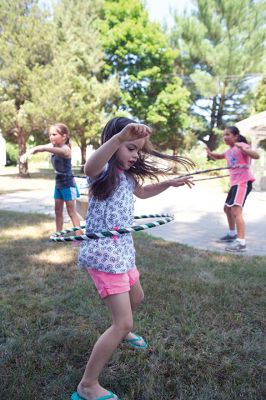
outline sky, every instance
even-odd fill
[[[175,9],[178,13],[182,13],[186,8],[189,12],[193,7],[193,0],[145,0],[147,9],[152,20],[162,23],[167,22],[168,26],[172,24],[172,19],[170,9]]]
[[[193,0],[144,0],[144,3],[146,3],[146,7],[149,13],[151,20],[158,22],[162,24],[166,22],[168,26],[172,26],[173,19],[170,12],[170,9],[174,9],[179,13],[183,12],[185,9],[190,10],[193,8]],[[39,0],[40,4],[50,7],[53,2],[56,2],[56,0]]]

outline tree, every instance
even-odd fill
[[[86,1],[63,0],[55,7],[54,20],[54,29],[55,35],[54,56],[50,66],[43,72],[44,76],[38,78],[46,81],[45,85],[35,85],[34,99],[38,109],[37,113],[39,121],[45,126],[60,120],[69,126],[72,136],[81,150],[81,165],[86,162],[86,148],[88,144],[99,145],[100,129],[109,114],[113,112],[115,108],[114,104],[119,96],[119,87],[115,77],[103,78],[101,72],[104,64],[103,53],[99,39],[98,24],[98,18],[100,2],[91,0]]]
[[[138,120],[153,124],[154,128],[153,142],[163,149],[171,149],[175,153],[179,147],[184,145],[184,130],[187,120],[184,114],[188,107],[188,92],[182,85],[181,79],[175,79],[175,60],[179,52],[170,48],[168,38],[159,25],[149,21],[148,14],[140,0],[107,0],[103,3],[101,33],[106,63],[104,71],[107,76],[115,74],[119,77],[122,99],[119,109],[124,110]],[[180,116],[174,113],[181,111]]]
[[[187,112],[190,105],[190,93],[182,86],[182,82],[180,78],[175,78],[172,82],[168,84],[164,90],[158,95],[154,104],[149,107],[148,114],[148,121],[154,126],[155,130],[153,137],[153,141],[163,150],[171,149],[175,156],[182,149],[188,145],[188,137],[190,136],[185,130],[189,128],[189,117]]]
[[[167,37],[162,31],[159,24],[150,22],[148,18],[148,14],[140,0],[106,0],[102,9],[102,23],[101,27],[102,39],[106,62],[105,73],[107,76],[115,74],[119,77],[120,86],[122,93],[122,109],[126,109],[132,116],[136,117],[140,120],[146,121],[150,106],[155,103],[158,96],[172,79],[174,70],[174,62],[178,52],[170,48]]]
[[[178,59],[178,67],[181,68],[184,81],[192,94],[193,104],[191,111],[201,119],[201,127],[193,126],[198,138],[212,149],[217,147],[219,140],[218,130],[223,129],[225,125],[243,118],[247,108],[247,94],[250,90],[249,79],[251,74],[261,70],[265,48],[265,3],[261,1],[245,0],[196,0],[197,10],[190,15],[175,16],[175,26],[171,33],[171,42],[174,47],[180,50],[180,55]]]
[[[264,77],[258,86],[256,91],[255,100],[255,109],[257,112],[261,112],[266,111],[266,77]]]
[[[6,139],[17,143],[19,147],[19,155],[23,154],[26,150],[26,142],[30,134],[36,127],[34,123],[27,113],[26,109],[32,102],[32,97],[33,83],[40,72],[50,61],[52,57],[52,51],[50,29],[50,22],[47,18],[47,14],[41,11],[34,0],[2,0],[0,7],[0,32],[1,30],[0,42],[0,126]],[[27,164],[19,163],[19,172],[21,176],[27,176]]]

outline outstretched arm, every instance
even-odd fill
[[[208,147],[206,148],[207,154],[210,158],[211,158],[215,160],[217,159],[221,159],[225,158],[223,153],[216,153],[212,152]]]
[[[150,128],[142,124],[130,123],[118,133],[113,136],[106,142],[97,149],[86,162],[84,167],[84,171],[86,175],[92,178],[96,178],[102,171],[107,162],[108,162],[118,149],[121,144],[126,141],[133,141],[148,136],[151,132]]]
[[[167,189],[172,186],[173,187],[177,187],[181,186],[186,185],[191,188],[194,184],[190,175],[185,177],[175,178],[163,181],[163,182],[147,185],[143,186],[139,186],[135,189],[134,193],[138,198],[145,199],[159,194]]]
[[[67,158],[71,156],[71,150],[69,146],[65,145],[61,147],[57,147],[53,146],[50,142],[50,144],[36,146],[29,150],[20,157],[20,161],[23,163],[34,154],[41,152],[50,152],[50,153],[59,155],[59,156]]]

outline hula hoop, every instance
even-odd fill
[[[183,177],[195,175],[207,173],[215,171],[227,170],[234,169],[240,169],[245,168],[243,169],[249,168],[249,166],[245,164],[241,164],[243,165],[239,165],[223,167],[209,169],[196,171],[191,173],[186,173],[188,174],[178,176],[177,178],[181,178]]]
[[[87,226],[84,225],[75,227],[56,232],[51,235],[49,241],[58,242],[80,241],[103,238],[112,237],[116,237],[128,233],[135,231],[140,231],[148,229],[165,224],[171,222],[174,218],[174,216],[169,214],[150,214],[148,215],[134,216],[134,219],[161,218],[162,219],[158,220],[144,224],[138,225],[134,225],[130,227],[122,228],[115,230],[111,230],[100,232],[92,232],[88,234],[83,235],[71,236],[64,237],[65,234],[83,229]]]
[[[249,166],[245,164],[243,164],[241,165],[231,166],[215,168],[203,170],[200,170],[182,175],[176,177],[176,178],[180,178],[190,176],[201,174],[203,174],[211,172],[225,170],[236,169],[240,169],[245,168],[243,169],[249,168]],[[74,175],[74,177],[79,178],[87,178],[87,176],[81,175]],[[206,180],[209,179],[213,179],[211,178],[206,178]]]
[[[193,182],[202,181],[207,180],[216,179],[228,177],[231,175],[221,175],[219,176],[212,177],[197,179],[193,180]]]

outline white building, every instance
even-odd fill
[[[261,141],[266,139],[266,111],[253,115],[248,118],[237,123],[236,124],[241,134],[246,135],[251,137],[251,143],[252,147],[258,151],[260,155],[260,160],[252,160],[252,168],[256,178],[254,185],[255,190],[266,190],[266,160],[265,151],[261,149],[258,149],[258,146]]]
[[[5,166],[6,164],[6,142],[2,134],[0,129],[0,166]]]

